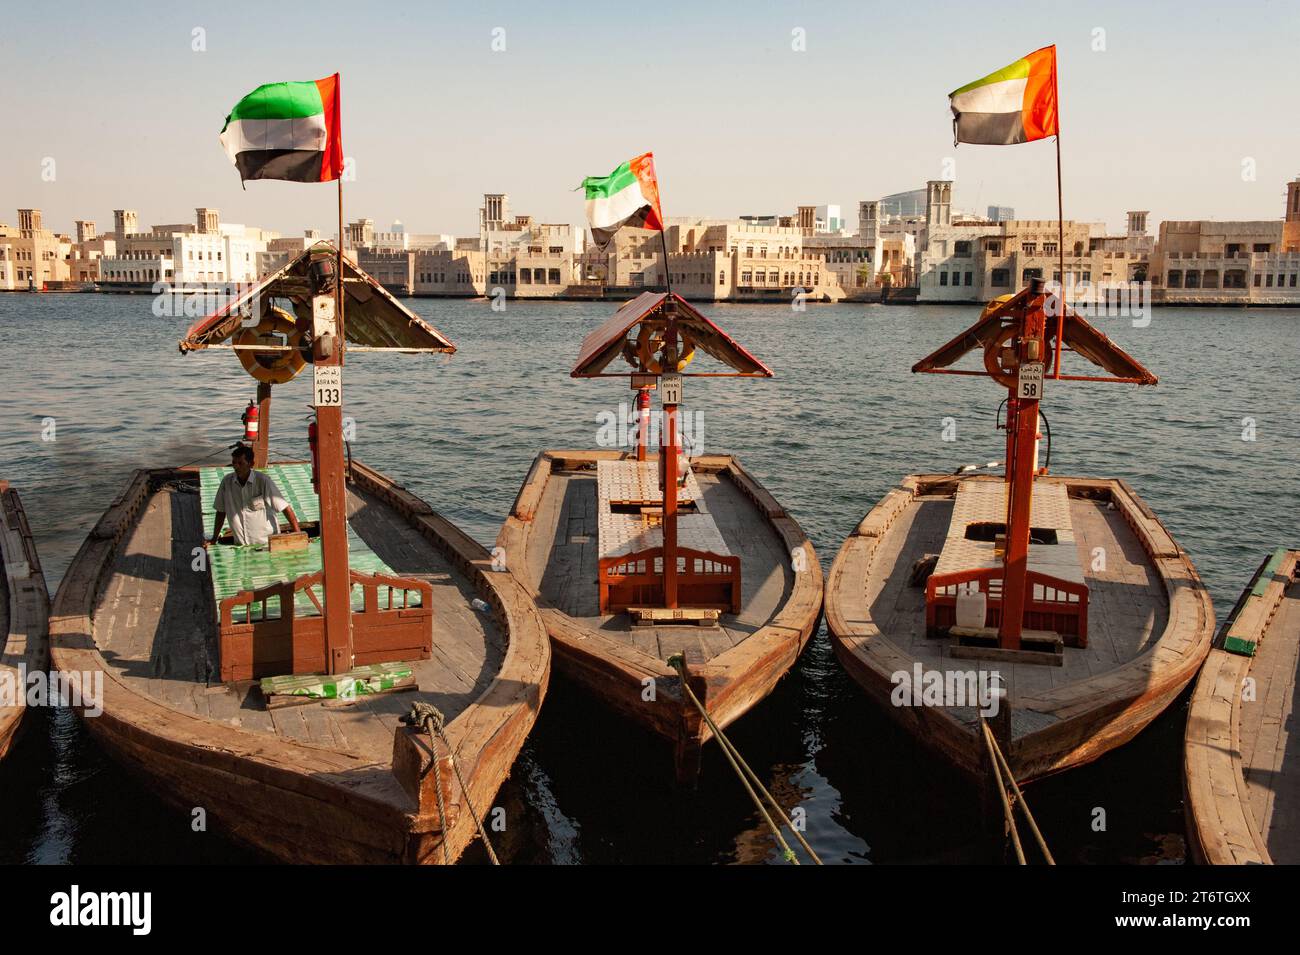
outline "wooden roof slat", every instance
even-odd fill
[[[623,304],[614,315],[584,338],[579,356],[570,373],[572,377],[597,377],[619,356],[628,333],[641,322],[662,312],[671,295],[671,301],[676,310],[676,321],[679,328],[687,330],[695,344],[712,357],[735,371],[737,375],[748,377],[772,377],[773,373],[764,363],[737,342],[716,324],[675,293],[646,292]]]
[[[425,353],[453,353],[457,348],[448,338],[409,309],[345,256],[344,261],[345,333],[348,343],[364,346],[392,348]],[[331,244],[318,242],[223,306],[191,326],[179,344],[182,354],[227,342],[240,328],[244,318],[239,311],[259,298],[289,299],[298,318],[310,319],[312,290],[307,277],[312,257],[337,256]]]
[[[1067,347],[1117,378],[1152,385],[1157,384],[1157,377],[1069,306],[1065,306],[1064,339]],[[1003,327],[1003,320],[1026,306],[1035,294],[1027,287],[991,310],[976,323],[912,366],[912,372],[925,372],[950,367],[973,350],[984,347]],[[1052,305],[1059,300],[1053,293],[1045,293],[1048,312],[1046,335],[1049,354],[1054,347],[1058,322]]]

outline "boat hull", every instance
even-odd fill
[[[26,687],[20,677],[23,672],[32,674],[47,667],[49,595],[32,534],[18,492],[0,480],[0,568],[4,573],[6,588],[0,620],[7,628],[0,636],[0,678],[7,682],[6,697],[12,691],[12,700],[0,700],[0,760],[8,754],[26,723]]]
[[[695,473],[714,476],[740,492],[783,549],[801,569],[790,573],[788,589],[770,617],[734,646],[708,659],[686,659],[696,696],[703,699],[712,720],[724,729],[768,695],[795,663],[819,624],[824,580],[814,551],[804,532],[767,491],[732,456],[702,456],[690,460]],[[698,767],[699,749],[714,734],[682,696],[678,674],[655,649],[629,640],[616,615],[599,619],[573,616],[556,606],[541,583],[553,555],[543,546],[544,558],[529,568],[515,571],[536,600],[552,643],[557,669],[585,691],[626,718],[673,743],[678,776],[682,782],[691,782]],[[596,461],[624,459],[622,451],[543,451],[534,462],[498,538],[498,551],[509,560],[537,549],[537,536],[550,533],[536,527],[553,475],[594,469]],[[578,582],[595,590],[595,580]]]
[[[1168,609],[1145,649],[1096,675],[1028,692],[1019,701],[1013,685],[1013,720],[1019,721],[1006,753],[1012,770],[1021,783],[1083,765],[1128,742],[1169,706],[1194,677],[1208,651],[1214,623],[1212,603],[1191,562],[1137,495],[1123,481],[1052,477],[1039,479],[1066,483],[1071,497],[1085,498],[1116,512],[1141,552],[1151,577],[1159,582]],[[829,573],[825,615],[835,654],[855,682],[900,725],[934,753],[973,779],[983,779],[988,771],[987,754],[973,711],[938,705],[895,705],[898,673],[912,673],[919,660],[901,634],[882,629],[864,592],[883,575],[908,574],[911,569],[876,559],[878,548],[884,555],[891,528],[929,497],[954,492],[959,480],[991,480],[937,475],[912,475],[878,504],[844,543]],[[931,661],[943,651],[927,650]]]
[[[1294,712],[1300,613],[1300,551],[1282,551],[1272,560],[1267,558],[1224,624],[1197,679],[1190,704],[1184,740],[1184,789],[1189,847],[1196,862],[1215,865],[1294,864],[1300,857],[1300,844],[1290,823],[1297,796],[1294,735],[1288,725]],[[1236,652],[1249,643],[1251,653]],[[1256,691],[1247,702],[1247,686]]]
[[[194,478],[193,471],[161,469],[136,472],[126,491],[106,511],[77,554],[56,595],[50,623],[53,665],[71,675],[99,674],[104,686],[97,716],[80,706],[88,732],[107,750],[186,816],[178,825],[204,823],[206,827],[282,861],[305,863],[437,863],[456,859],[478,834],[459,786],[453,786],[444,824],[435,807],[418,797],[395,776],[391,763],[364,753],[318,745],[236,727],[181,710],[133,688],[106,662],[95,642],[93,616],[104,579],[154,489],[167,482]],[[549,677],[550,653],[544,629],[528,596],[508,574],[493,572],[488,553],[411,493],[374,470],[353,461],[348,479],[395,510],[469,579],[509,638],[499,670],[478,697],[445,726],[447,737],[468,790],[469,802],[481,813],[489,807],[538,715]]]

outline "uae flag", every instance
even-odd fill
[[[582,183],[585,193],[587,215],[594,241],[599,248],[605,248],[618,230],[625,226],[663,230],[663,225],[652,153],[648,152],[618,166],[609,176],[586,178]]]
[[[340,179],[343,166],[340,115],[339,74],[312,82],[280,82],[260,86],[237,103],[227,118],[220,136],[222,146],[239,171],[242,180],[271,179],[304,182],[320,182]]]
[[[1054,45],[1036,51],[1004,68],[950,93],[951,110],[954,116],[955,142],[962,143],[1000,145],[1030,142],[1058,134],[1058,113],[1056,51]]]

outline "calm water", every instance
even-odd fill
[[[1266,549],[1299,543],[1300,310],[1164,310],[1141,330],[1120,319],[1098,319],[1102,329],[1161,376],[1159,387],[1049,382],[1046,407],[1054,437],[1052,471],[1125,477],[1193,555],[1223,617]],[[703,411],[704,451],[733,451],[803,524],[825,566],[862,515],[905,473],[1001,459],[1003,442],[993,423],[1000,392],[986,380],[911,375],[911,364],[975,320],[976,308],[820,306],[799,314],[781,307],[715,306],[706,311],[776,370],[775,380],[689,382],[686,408]],[[190,463],[230,444],[254,385],[229,352],[180,356],[175,345],[190,320],[154,317],[148,297],[0,295],[0,471],[23,495],[53,589],[85,535],[135,467]],[[356,354],[349,362],[347,413],[358,422],[354,453],[406,484],[485,544],[490,544],[535,453],[543,447],[593,447],[598,415],[630,399],[620,382],[573,381],[566,376],[583,335],[612,312],[613,304],[513,304],[502,314],[479,302],[408,301],[461,348],[449,359]],[[772,842],[716,748],[709,748],[698,793],[674,792],[669,750],[555,680],[535,731],[498,800],[510,820],[501,854],[514,862],[773,862]],[[997,857],[982,837],[973,794],[866,702],[836,665],[823,631],[777,692],[732,729],[734,741],[785,805],[806,809],[808,839],[828,862],[986,861]],[[196,862],[257,860],[213,833],[199,834],[103,755],[67,711],[45,711],[0,773],[0,862]],[[1059,860],[1083,862],[1179,861],[1184,857],[1179,750],[1186,706],[1183,699],[1132,744],[1091,767],[1033,786],[1028,797]],[[309,375],[277,391],[271,446],[283,454],[304,457]],[[1107,831],[1091,831],[1094,806],[1107,809]],[[956,422],[956,441],[940,440],[948,416]],[[54,441],[41,438],[53,418]]]

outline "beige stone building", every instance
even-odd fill
[[[260,276],[269,242],[279,238],[277,232],[238,224],[221,222],[218,210],[199,206],[193,222],[156,225],[148,232],[139,232],[137,213],[131,210],[115,210],[115,249],[113,255],[103,255],[99,261],[99,285],[106,290],[132,290],[163,283],[178,289],[253,282]]]
[[[69,272],[67,260],[72,245],[70,237],[58,235],[44,228],[41,209],[18,209],[18,226],[0,225],[0,291],[23,291],[43,288],[48,283],[69,281]]]
[[[662,240],[657,230],[621,229],[605,256],[604,285],[618,289],[663,288],[665,281],[663,245],[668,248],[668,267],[674,291],[690,299],[709,301],[757,301],[790,302],[801,290],[808,301],[839,301],[846,297],[834,271],[828,269],[820,254],[806,251],[804,229],[796,225],[760,225],[751,220],[671,219]]]
[[[1074,302],[1102,302],[1109,286],[1143,280],[1148,272],[1150,239],[1145,233],[1145,212],[1129,213],[1129,230],[1124,236],[1107,236],[1104,225],[1067,220],[1064,224],[1064,278],[1061,273],[1061,225],[1055,220],[1017,220],[994,222],[978,217],[954,222],[951,210],[951,181],[928,182],[925,227],[917,256],[918,301],[981,303],[1019,290],[1033,278],[1065,283]]]
[[[1215,222],[1202,220],[1163,222],[1152,261],[1151,275],[1154,302],[1162,304],[1188,304],[1285,305],[1300,304],[1300,251],[1284,251],[1284,221]]]

